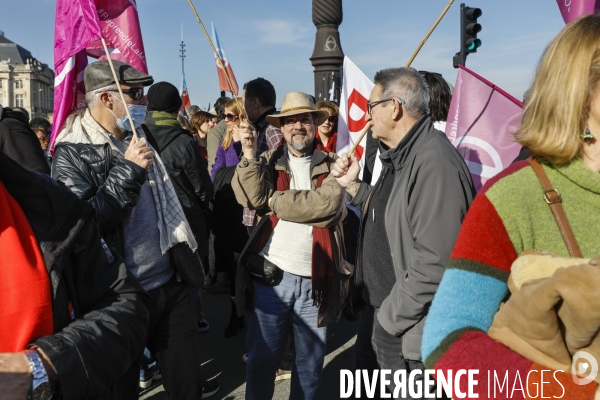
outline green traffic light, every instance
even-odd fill
[[[474,51],[482,45],[482,43],[480,39],[472,39],[468,41],[467,51]]]

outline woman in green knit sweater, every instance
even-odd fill
[[[535,396],[543,380],[543,396],[570,399],[594,399],[597,387],[595,382],[582,386],[575,385],[570,373],[551,371],[540,377],[540,371],[550,369],[536,364],[490,338],[487,332],[500,305],[508,295],[507,281],[512,264],[521,252],[528,249],[536,249],[568,257],[569,253],[547,203],[539,180],[527,161],[514,164],[486,184],[475,200],[465,219],[449,264],[432,304],[425,328],[422,351],[426,367],[440,370],[479,369],[475,390],[480,398],[504,398],[521,399]],[[593,135],[600,136],[600,15],[590,15],[579,19],[566,26],[548,47],[540,62],[522,118],[522,126],[515,138],[539,159],[554,188],[562,195],[562,204],[584,257],[590,258],[600,254],[600,145]],[[487,390],[494,387],[494,373],[502,381],[508,376],[508,384],[495,396]]]

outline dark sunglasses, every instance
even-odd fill
[[[122,92],[127,95],[134,100],[138,101],[139,100],[143,97],[144,92],[144,88],[131,88],[127,89],[122,89]]]
[[[229,121],[236,121],[239,117],[239,116],[229,113],[225,115],[225,119]]]
[[[335,124],[335,122],[336,122],[338,118],[335,116],[331,116],[327,118],[327,121],[331,124]]]

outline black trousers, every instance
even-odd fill
[[[162,376],[165,391],[169,400],[197,400],[201,398],[203,382],[201,372],[201,363],[196,331],[196,318],[193,311],[189,286],[185,282],[178,283],[174,276],[168,283],[159,288],[149,291],[151,296],[150,319],[147,337],[146,346],[158,361]]]
[[[402,350],[402,343],[401,339],[390,334],[383,329],[376,318],[376,310],[371,304],[366,304],[361,314],[359,322],[357,337],[355,344],[355,369],[365,369],[371,371],[378,369],[388,369],[392,371],[405,370],[407,379],[411,371],[416,370],[421,370],[422,372],[415,380],[415,385],[418,380],[424,389],[424,364],[420,361],[408,360],[403,357]],[[393,394],[395,388],[394,384],[393,377],[389,376],[390,384],[386,386],[387,393]],[[402,397],[402,392],[399,393],[399,397],[391,397],[401,399],[421,399],[425,397],[411,397],[407,388],[406,393],[406,397]],[[375,399],[380,399],[380,387],[379,385],[375,394]],[[363,384],[361,392],[363,398],[367,398]],[[435,385],[429,390],[433,393],[435,389]]]

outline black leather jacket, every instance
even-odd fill
[[[169,116],[164,116],[165,113],[151,112],[146,119],[143,128],[149,143],[159,154],[168,173],[187,220],[198,244],[198,253],[202,258],[208,254],[208,219],[213,189],[212,182],[208,173],[206,164],[202,158],[198,145],[190,132],[172,124],[177,122],[176,118]],[[161,125],[161,121],[172,125]],[[158,115],[163,117],[153,118]]]
[[[80,200],[60,183],[43,174],[27,171],[0,151],[0,180],[22,209],[33,231],[51,279],[54,331],[52,335],[39,338],[33,343],[44,351],[57,373],[61,392],[56,399],[110,399],[116,381],[133,365],[143,350],[149,317],[150,297],[128,271],[116,251],[103,248],[94,218],[94,211],[90,205]],[[70,314],[71,308],[75,318]]]
[[[118,157],[113,153],[109,144],[100,145],[82,144],[66,143],[56,145],[51,177],[62,182],[81,199],[90,203],[95,211],[95,219],[100,229],[100,233],[111,247],[115,247],[124,255],[124,239],[122,222],[124,218],[139,201],[141,189],[146,180],[147,171],[134,163]]]

